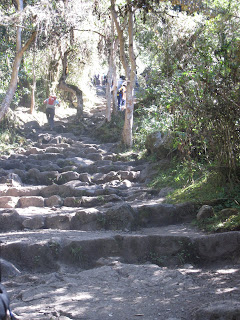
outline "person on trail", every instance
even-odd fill
[[[49,125],[51,130],[53,130],[54,126],[55,107],[56,105],[60,105],[60,103],[55,95],[53,95],[44,101],[44,104],[46,104],[46,114],[48,122]]]
[[[124,109],[126,101],[126,90],[127,82],[125,81],[120,88],[117,93],[118,103],[118,109],[122,111]]]
[[[6,291],[5,287],[0,283],[0,320],[5,320],[9,319],[13,320],[17,320],[17,319],[13,314],[10,309],[10,300]]]
[[[123,91],[121,86],[117,92],[118,107],[118,111],[119,110],[121,109],[122,101]]]

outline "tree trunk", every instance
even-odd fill
[[[115,9],[115,0],[111,0],[111,11],[116,27],[118,33],[118,37],[120,42],[120,58],[124,68],[127,81],[126,100],[126,106],[125,119],[122,137],[123,137],[123,143],[129,147],[132,147],[132,132],[133,122],[134,100],[134,90],[136,74],[136,64],[134,52],[133,47],[133,13],[132,9],[131,0],[127,0],[128,8],[128,28],[129,48],[129,52],[130,66],[129,66],[126,54],[124,49],[125,47],[125,43],[124,39],[123,32],[118,21],[117,13]]]
[[[107,76],[106,96],[107,103],[106,112],[106,119],[109,123],[111,121],[112,103],[111,94],[111,90],[113,71],[113,60],[114,42],[114,22],[112,18],[111,25],[111,41],[109,53],[109,68]]]
[[[64,80],[60,79],[58,87],[59,89],[64,91],[67,92],[71,93],[75,95],[77,99],[77,117],[78,119],[82,119],[83,117],[83,103],[82,92],[77,86],[73,85],[67,84]]]
[[[106,96],[107,103],[106,110],[106,118],[107,122],[110,122],[111,120],[112,102],[111,95],[111,86],[113,69],[112,66],[112,62],[110,62],[109,66],[109,70],[107,76]],[[111,60],[113,59],[111,58],[110,58]]]
[[[36,65],[35,67],[36,53],[36,41],[37,37],[35,40],[35,44],[33,54],[33,79],[32,88],[31,99],[30,114],[32,114],[35,108],[35,99],[36,83],[36,71],[35,69]]]
[[[113,114],[115,114],[115,116],[118,112],[117,92],[117,84],[118,86],[117,77],[116,59],[117,53],[117,49],[119,45],[119,40],[118,38],[114,41],[113,50],[113,85],[112,96],[113,110]]]
[[[16,44],[16,55],[14,60],[11,78],[9,86],[5,96],[2,102],[0,112],[0,122],[8,110],[15,93],[17,85],[19,68],[21,63],[22,58],[24,53],[28,48],[35,38],[37,33],[33,32],[31,36],[22,49],[21,40],[21,36],[22,30],[19,26],[17,29]],[[23,0],[17,0],[18,8],[19,12],[23,10]]]
[[[70,52],[70,50],[69,50],[65,52],[63,56],[61,54],[62,62],[62,66],[63,68],[62,75],[59,81],[58,88],[61,90],[72,93],[76,96],[77,100],[77,117],[78,119],[82,119],[83,117],[83,101],[82,92],[77,86],[68,84],[67,85],[66,81],[68,74],[68,60],[67,62],[68,55]]]

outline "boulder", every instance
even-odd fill
[[[94,197],[88,196],[83,196],[82,199],[81,206],[86,208],[87,207],[94,207],[106,204],[107,203],[112,202],[121,201],[121,198],[118,196],[114,194],[110,195],[106,195],[92,196]]]
[[[41,184],[46,185],[50,185],[54,182],[58,180],[59,176],[59,172],[57,171],[49,171],[41,172],[37,169],[33,168],[29,170],[28,173],[27,177],[28,181],[32,181],[32,182]]]
[[[171,135],[167,133],[168,134],[162,134],[164,133],[158,131],[152,133],[148,135],[145,142],[145,146],[147,150],[150,154],[154,154],[158,159],[163,159],[168,157],[173,151],[173,140]]]
[[[62,197],[74,196],[75,195],[75,191],[73,187],[72,189],[71,186],[62,185],[58,185],[54,184],[49,186],[48,186],[42,189],[40,193],[41,196],[46,197],[44,198],[50,197],[54,195],[58,195]]]
[[[58,178],[58,179],[57,183],[62,184],[66,183],[70,181],[79,179],[79,174],[76,172],[72,171],[68,171],[68,172],[61,173]]]
[[[152,180],[158,174],[159,170],[159,163],[153,163],[151,164],[150,164],[143,169],[142,169],[139,177],[139,181],[142,182],[146,183],[146,184]]]
[[[49,153],[62,153],[64,150],[64,148],[59,146],[57,147],[48,147],[44,150],[47,150],[44,152]]]
[[[87,159],[90,159],[94,161],[102,160],[103,158],[102,154],[98,153],[89,153],[87,157],[89,158]]]
[[[100,184],[104,182],[105,174],[101,173],[97,173],[93,175],[91,179],[92,179],[92,182]]]
[[[50,142],[51,138],[52,138],[50,134],[46,133],[47,134],[39,134],[38,137],[38,142],[41,144],[46,144]]]
[[[181,221],[181,217],[177,210],[176,211],[176,206],[171,204],[161,204],[156,203],[158,204],[152,204],[139,206],[137,209],[138,224],[143,227],[158,227],[171,224],[177,223]]]
[[[72,158],[68,158],[64,160],[67,166],[68,165],[76,165],[76,166],[81,168],[85,168],[95,163],[91,160],[79,157],[74,157]]]
[[[4,196],[0,197],[0,208],[15,208],[17,204],[19,199],[18,197],[7,196]]]
[[[44,218],[40,216],[35,216],[37,217],[28,218],[24,220],[22,224],[23,224],[24,228],[30,229],[32,230],[36,229],[40,229],[44,227]]]
[[[92,146],[86,146],[84,149],[84,153],[87,154],[97,153],[96,152],[97,150],[98,149]]]
[[[70,229],[73,230],[81,230],[88,231],[100,229],[102,227],[101,224],[102,218],[101,220],[102,215],[101,214],[97,209],[93,208],[90,209],[80,210],[76,212],[76,214],[72,217],[70,225]]]
[[[104,183],[109,182],[115,180],[120,180],[119,177],[118,173],[113,171],[111,171],[107,174],[106,174],[103,180]]]
[[[135,212],[131,206],[129,204],[125,203],[121,203],[114,206],[106,211],[104,216],[105,222],[105,227],[106,229],[115,230],[126,230],[124,229],[130,230],[134,229]]]
[[[7,176],[1,177],[0,182],[0,183],[7,184],[9,186],[13,187],[17,187],[22,185],[22,182],[19,176],[15,173],[11,173],[7,174]]]
[[[20,270],[18,269],[10,262],[0,258],[0,263],[1,277],[1,281],[5,280],[5,279],[7,280],[12,277],[17,276],[21,274]]]
[[[26,151],[25,154],[25,155],[38,154],[43,154],[44,152],[44,150],[36,147],[32,147]]]
[[[121,180],[125,180],[134,181],[140,176],[140,171],[134,172],[136,171],[119,171],[118,173],[121,179]]]
[[[221,216],[221,218],[226,219],[227,219],[234,215],[238,215],[239,214],[239,210],[235,208],[225,208],[227,209],[223,209],[219,212],[219,216]]]
[[[5,160],[0,160],[0,166],[2,169],[9,170],[13,169],[14,171],[14,169],[25,170],[25,166],[23,162],[23,160],[18,160],[20,159],[14,160],[7,159]]]
[[[17,210],[9,209],[5,209],[0,212],[0,230],[2,231],[17,230],[21,230],[22,228],[22,224],[23,218],[15,211]]]
[[[80,174],[79,175],[79,180],[83,182],[91,183],[91,176],[87,173],[82,173]]]
[[[123,187],[127,189],[127,188],[131,188],[132,184],[131,181],[130,181],[126,179],[125,180],[121,182],[121,187]]]
[[[24,126],[26,131],[27,128],[28,133],[30,129],[36,129],[34,130],[39,129],[40,129],[40,124],[37,122],[39,121],[34,120],[26,122]]]
[[[44,207],[44,198],[40,196],[24,196],[26,197],[21,197],[18,202],[18,206],[22,208],[25,208],[30,206],[39,207]]]
[[[0,190],[0,196],[10,196],[14,197],[29,196],[35,196],[39,195],[41,191],[44,187],[42,186],[21,187],[20,187],[14,187],[3,190]]]
[[[54,215],[47,217],[46,216],[45,222],[46,228],[51,229],[68,230],[70,229],[70,218],[68,215],[60,214],[56,214],[58,215]]]
[[[82,204],[82,198],[76,197],[66,197],[64,200],[64,206],[69,207],[80,207]]]
[[[57,195],[54,195],[50,197],[46,199],[45,200],[45,206],[50,207],[57,207],[62,205],[63,203],[63,201],[61,197]]]
[[[38,183],[40,180],[40,171],[38,169],[34,168],[30,169],[29,168],[29,172],[28,170],[26,181],[27,179],[28,183],[30,182],[34,183]]]
[[[212,206],[207,205],[203,205],[199,210],[197,214],[197,220],[202,220],[210,218],[214,216],[214,211]]]

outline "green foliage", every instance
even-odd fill
[[[175,14],[172,21],[166,15],[158,20],[149,17],[148,25],[143,28],[137,35],[141,51],[145,52],[144,59],[147,51],[149,64],[142,74],[141,84],[145,85],[145,90],[141,90],[138,99],[138,108],[136,112],[140,112],[141,116],[135,126],[135,143],[144,148],[145,137],[153,131],[170,132],[174,138],[173,145],[181,158],[211,164],[224,169],[225,175],[229,181],[236,180],[240,157],[239,110],[239,76],[240,56],[239,21],[234,18],[234,14],[239,11],[239,5],[234,1],[228,2],[221,0],[212,3],[212,9],[217,9],[219,14],[210,19],[206,13],[193,16],[181,13]],[[218,10],[222,4],[222,11]]]
[[[232,184],[227,181],[225,174],[221,172],[218,168],[212,165],[208,166],[205,164],[200,164],[199,162],[189,161],[186,160],[181,162],[174,160],[167,169],[165,166],[160,166],[158,174],[151,183],[150,186],[159,190],[166,187],[172,188],[172,192],[168,196],[166,200],[167,202],[176,203],[189,202],[202,203],[209,200],[223,198],[227,199],[231,202],[235,189],[235,199],[240,199],[240,191],[237,183]]]
[[[179,262],[180,266],[181,265],[188,263],[197,263],[199,259],[196,246],[194,246],[194,244],[188,240],[184,240],[186,239],[178,241],[180,246],[181,246],[181,250],[177,253],[177,258]]]
[[[160,256],[155,252],[153,252],[151,251],[148,256],[147,259],[148,260],[152,263],[157,265],[160,266],[164,266],[167,259],[167,257],[165,256]]]
[[[92,133],[93,136],[98,138],[100,141],[105,142],[116,142],[121,141],[124,122],[124,112],[123,114],[122,112],[114,116],[113,114],[111,121],[109,122],[105,122]]]
[[[199,227],[199,228],[208,232],[214,232],[235,231],[239,231],[240,229],[240,208],[238,204],[238,213],[234,214],[231,216],[227,218],[222,216],[220,212],[216,212],[214,216],[210,218],[206,219],[202,221],[194,221],[194,224]],[[234,205],[234,202],[231,203]]]
[[[81,261],[83,257],[83,250],[81,246],[78,246],[76,245],[74,243],[70,249],[70,253],[73,260],[74,261]]]
[[[16,123],[12,120],[6,117],[0,123],[0,154],[11,154],[17,147],[24,146],[26,143],[25,137],[21,135],[18,128]]]

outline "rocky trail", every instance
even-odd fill
[[[235,320],[240,319],[239,287],[240,281],[240,232],[205,234],[192,227],[191,222],[197,213],[193,205],[188,204],[172,205],[164,203],[164,189],[161,193],[147,187],[147,182],[154,173],[150,164],[144,161],[140,161],[132,154],[130,158],[116,153],[116,146],[112,143],[100,143],[88,135],[103,119],[101,105],[84,119],[86,130],[80,133],[71,124],[71,119],[59,119],[53,132],[35,122],[25,122],[25,132],[29,140],[29,147],[16,150],[15,154],[0,157],[0,211],[1,271],[2,281],[10,295],[12,309],[19,319],[35,319],[48,320],[52,319],[119,320],[143,319],[148,320],[201,320],[224,319]]]

